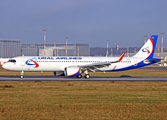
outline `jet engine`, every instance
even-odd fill
[[[67,76],[77,76],[78,77],[80,73],[80,71],[79,67],[66,67],[64,71],[66,77]]]

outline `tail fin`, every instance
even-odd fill
[[[154,52],[155,49],[158,36],[159,35],[152,35],[148,40],[139,51],[136,55],[132,56],[134,57],[138,57],[149,58],[147,59],[153,58]]]

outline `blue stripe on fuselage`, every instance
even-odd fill
[[[133,69],[145,66],[150,65],[155,63],[160,62],[160,60],[156,60],[158,61],[151,62],[147,64],[142,61],[141,62],[134,65],[129,66],[127,67],[114,70],[108,70],[111,71],[121,71]]]

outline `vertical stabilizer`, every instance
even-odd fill
[[[159,35],[152,35],[148,40],[139,51],[136,55],[132,56],[135,57],[142,57],[146,59],[147,58],[153,58],[154,52],[155,49],[158,36]]]

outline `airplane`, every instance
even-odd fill
[[[85,73],[85,78],[89,79],[90,77],[89,73],[87,72],[104,71],[102,72],[109,71],[120,71],[133,69],[160,62],[160,59],[154,58],[153,57],[158,35],[152,35],[138,52],[134,56],[130,57],[123,57],[125,56],[125,52],[119,57],[95,57],[75,56],[21,56],[12,58],[1,66],[6,70],[19,71],[21,72],[20,78],[23,78],[23,75],[25,71],[52,71],[55,77],[56,76],[65,76],[70,77],[74,76],[78,78],[82,78],[82,73]]]

